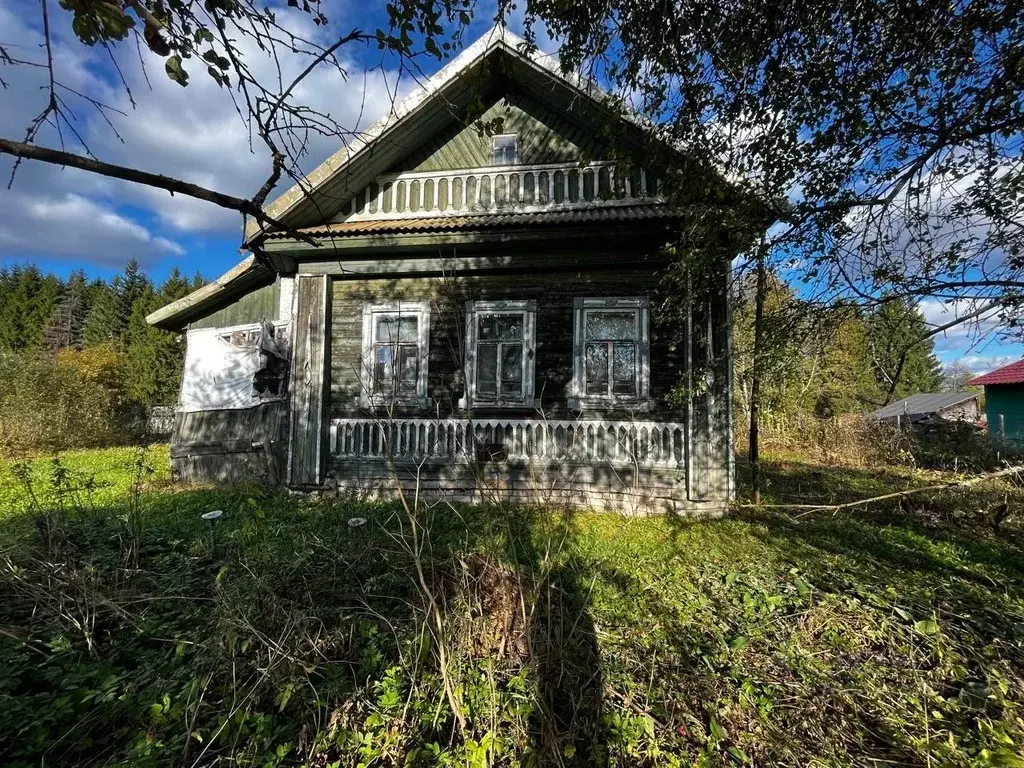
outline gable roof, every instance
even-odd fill
[[[987,373],[971,380],[969,384],[973,386],[978,386],[1000,384],[1007,384],[1024,383],[1024,360],[1020,360]]]
[[[528,52],[526,42],[499,24],[483,35],[364,132],[355,137],[303,179],[264,207],[266,213],[289,227],[300,229],[322,224],[344,204],[409,151],[435,133],[441,123],[447,123],[479,96],[481,90],[511,82],[525,87],[534,95],[558,105],[563,112],[579,115],[595,109],[612,109],[637,136],[649,136],[654,126],[642,117],[622,108],[613,97],[588,78],[562,71],[555,57],[535,51]],[[266,233],[258,222],[251,220],[246,225],[245,240],[250,243]],[[666,151],[677,151],[664,144]]]
[[[943,410],[978,397],[979,393],[969,392],[957,392],[953,393],[919,393],[890,404],[870,414],[871,418],[881,419],[902,416],[923,416]]]

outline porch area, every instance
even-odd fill
[[[716,514],[722,505],[711,501],[706,472],[697,472],[698,481],[688,483],[687,464],[707,464],[698,451],[692,453],[686,425],[680,422],[546,419],[398,418],[338,418],[331,421],[329,474],[339,489],[372,496],[393,496],[399,488],[455,501],[567,504],[617,510],[631,514],[657,513]]]
[[[468,462],[604,464],[631,467],[636,466],[675,470],[685,469],[687,450],[686,425],[681,423],[644,421],[512,419],[406,418],[389,419],[350,418],[332,420],[330,430],[331,455],[340,459],[391,460],[401,464]]]

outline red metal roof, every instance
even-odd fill
[[[1024,383],[1024,360],[1020,360],[973,379],[968,384],[972,386],[979,385],[1005,384]]]

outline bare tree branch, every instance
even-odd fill
[[[318,245],[315,239],[284,224],[276,218],[267,215],[259,205],[248,199],[227,195],[195,184],[170,177],[112,164],[67,152],[0,138],[0,154],[8,154],[20,159],[29,159],[62,166],[75,168],[106,176],[165,190],[172,194],[182,194],[251,216],[262,224],[273,226],[295,238],[314,246]]]

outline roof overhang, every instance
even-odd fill
[[[630,110],[588,78],[562,71],[555,57],[528,49],[526,42],[499,24],[471,45],[392,109],[391,113],[365,131],[265,207],[265,213],[286,227],[297,230],[323,223],[347,201],[445,125],[458,118],[483,95],[497,94],[511,85],[521,87],[532,96],[554,106],[582,124],[594,123],[595,110],[604,112],[604,119],[617,119],[636,144],[649,146],[657,127]],[[249,220],[245,234],[247,244],[256,245],[273,230],[265,230],[257,221]],[[664,151],[683,157],[679,151],[662,142],[657,142]]]
[[[259,263],[255,256],[250,255],[216,280],[157,310],[147,316],[145,320],[148,324],[165,330],[176,331],[183,329],[188,323],[220,308],[251,291],[273,283],[276,278],[276,273]]]

